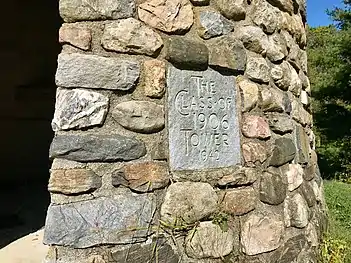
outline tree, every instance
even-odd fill
[[[351,98],[351,0],[344,0],[345,8],[336,8],[328,12],[335,24],[330,26],[314,28],[309,29],[309,46],[308,51],[310,76],[313,95],[313,107],[316,133],[319,143],[318,151],[320,159],[320,167],[324,178],[334,178],[348,180],[351,182],[351,105],[350,107]]]

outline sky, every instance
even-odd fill
[[[328,25],[332,23],[332,21],[331,21],[326,13],[326,9],[331,9],[336,6],[340,7],[341,5],[342,0],[307,0],[307,16],[308,24],[313,27],[320,26]]]

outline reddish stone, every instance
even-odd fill
[[[132,189],[139,192],[146,192],[151,191],[162,188],[168,185],[170,178],[168,170],[166,163],[160,162],[146,162],[142,163],[137,163],[125,165],[125,167],[121,170],[116,172],[112,177],[112,184],[115,186],[123,185]]]
[[[62,43],[67,43],[84,50],[89,50],[91,45],[92,37],[91,32],[88,28],[75,24],[63,24],[59,31],[59,42]]]
[[[267,155],[266,148],[264,144],[265,143],[255,142],[251,141],[253,142],[247,142],[242,145],[243,156],[246,163],[255,163],[256,161],[260,161],[258,162],[262,163],[267,159]]]
[[[234,190],[230,190],[223,193],[224,197],[220,198],[222,200],[221,205],[221,209],[226,213],[228,213],[237,216],[245,214],[255,209],[257,200],[257,195],[255,191],[252,187],[247,188]]]
[[[85,169],[69,169],[65,170],[52,170],[50,177],[48,188],[49,191],[55,193],[60,193],[69,195],[70,194],[77,194],[92,191],[98,189],[101,185],[101,178],[92,171]]]
[[[242,131],[245,136],[250,138],[254,138],[265,139],[270,137],[271,136],[271,132],[269,126],[267,122],[263,117],[252,115],[245,115],[243,119]]]

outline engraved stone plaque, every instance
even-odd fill
[[[216,71],[209,69],[205,71],[195,71],[181,70],[174,67],[170,66],[168,70],[167,82],[168,86],[168,119],[170,158],[170,166],[172,170],[199,170],[211,168],[218,168],[231,166],[241,163],[239,126],[236,109],[236,102],[235,81],[233,76],[225,76]]]

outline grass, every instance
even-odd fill
[[[325,187],[325,196],[329,211],[329,229],[326,235],[322,251],[323,255],[323,263],[351,263],[351,185],[336,181],[325,181],[324,185]]]

